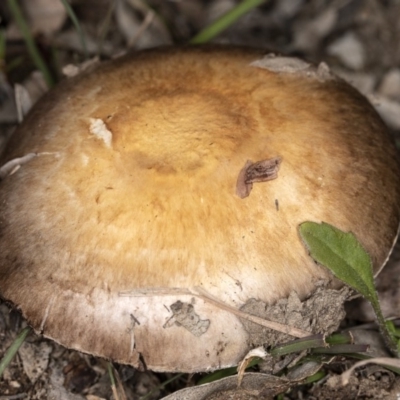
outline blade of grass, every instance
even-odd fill
[[[48,86],[51,87],[54,85],[54,81],[49,69],[42,57],[39,51],[28,26],[23,15],[19,6],[17,0],[8,0],[8,5],[12,15],[24,39],[29,53],[37,68],[41,71]]]
[[[328,346],[325,341],[324,336],[320,334],[294,340],[284,344],[277,346],[270,350],[270,354],[275,357],[293,353],[300,352],[304,350],[308,350],[314,348],[326,347]]]
[[[221,369],[206,375],[199,380],[196,385],[200,385],[216,381],[229,376],[235,375],[237,372],[237,368],[235,367],[231,367],[229,368]]]
[[[3,62],[4,62],[5,58],[6,48],[6,44],[5,31],[2,29],[0,29],[0,61]]]
[[[19,56],[7,62],[7,63],[4,68],[6,73],[13,71],[13,70],[19,66],[24,62],[24,58],[23,56]]]
[[[111,362],[108,362],[107,367],[110,380],[111,384],[112,393],[115,400],[119,400],[118,392],[117,391],[115,379],[113,371],[113,366]]]
[[[84,54],[85,59],[89,59],[88,52],[85,37],[82,29],[78,19],[75,13],[70,5],[67,0],[61,0],[62,3],[68,15],[75,27],[79,36]]]
[[[1,74],[5,73],[6,69],[5,55],[6,53],[6,46],[5,31],[2,29],[0,29],[0,74]]]
[[[352,335],[348,332],[344,332],[340,333],[335,333],[331,335],[326,338],[326,342],[330,345],[347,344],[351,344],[353,343],[353,339]]]
[[[11,361],[26,338],[31,331],[31,327],[25,327],[18,335],[9,348],[8,348],[0,362],[0,375],[1,377],[3,373]]]
[[[350,353],[360,353],[368,351],[369,345],[365,344],[339,344],[328,348],[324,347],[311,349],[311,353],[314,354],[331,354],[344,355]]]
[[[152,390],[148,393],[140,398],[139,400],[145,400],[149,398],[154,394],[156,390],[162,389],[167,385],[172,382],[184,376],[184,373],[179,373],[177,374],[176,374],[169,379],[165,381]]]
[[[242,16],[248,12],[252,9],[260,5],[267,0],[244,0],[228,12],[219,18],[196,35],[195,37],[190,40],[190,44],[196,44],[205,43],[209,41],[233,24]]]
[[[306,378],[304,382],[306,384],[317,382],[319,381],[326,376],[326,372],[321,370],[321,371],[318,372]]]
[[[99,32],[98,46],[97,55],[101,56],[103,49],[104,43],[108,32],[109,32],[111,26],[111,22],[116,4],[115,2],[110,2],[110,4],[108,7],[107,12],[105,18],[100,27]]]

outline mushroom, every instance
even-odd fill
[[[328,271],[312,262],[299,238],[297,228],[302,221],[325,221],[345,231],[352,231],[370,254],[376,274],[386,261],[397,233],[400,211],[400,173],[393,142],[380,118],[364,97],[331,73],[325,63],[317,67],[295,58],[268,55],[262,50],[231,47],[203,46],[145,50],[91,67],[75,77],[67,79],[38,102],[14,134],[0,165],[26,160],[17,170],[8,168],[0,185],[0,296],[17,306],[35,330],[70,348],[158,371],[203,371],[236,365],[255,343],[248,320],[259,322],[253,304],[271,307],[287,299],[303,308],[317,291],[321,297],[341,287]],[[319,328],[300,324],[298,336]],[[321,320],[329,318],[323,311],[314,317]],[[337,328],[340,318],[331,323],[329,330]]]

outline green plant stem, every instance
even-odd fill
[[[237,367],[229,367],[231,368],[227,368],[215,371],[202,377],[196,384],[196,385],[200,385],[216,381],[224,378],[230,376],[235,375],[237,372]]]
[[[18,335],[9,348],[8,348],[0,362],[0,377],[11,361],[26,338],[29,333],[31,332],[31,328],[29,327],[25,327]]]
[[[324,371],[319,371],[313,375],[310,376],[305,379],[304,383],[308,384],[311,383],[317,382],[319,381],[326,376],[326,372]]]
[[[28,51],[37,68],[41,71],[46,82],[49,87],[51,87],[54,85],[54,81],[49,69],[40,54],[32,35],[19,6],[17,0],[8,0],[8,5],[12,15],[20,31],[23,36],[27,46]]]
[[[106,36],[111,26],[111,22],[114,12],[116,6],[115,2],[110,2],[106,15],[100,27],[99,33],[98,45],[97,54],[100,56],[103,50],[103,48]]]
[[[353,343],[353,339],[350,333],[349,332],[346,332],[342,333],[335,333],[327,337],[326,338],[326,342],[330,345],[348,344],[352,344]]]
[[[115,387],[116,385],[114,376],[113,371],[113,366],[111,362],[108,362],[107,367],[110,380],[111,384],[111,385]]]
[[[0,29],[0,61],[4,61],[5,59],[6,48],[6,44],[5,31],[2,29]]]
[[[327,268],[339,279],[364,296],[371,304],[376,315],[381,334],[386,345],[394,357],[400,357],[396,338],[393,329],[389,329],[389,323],[386,322],[381,311],[379,300],[374,281],[371,258],[352,232],[344,232],[337,228],[325,222],[319,223],[309,221],[305,221],[299,225],[299,231],[301,239],[312,258],[319,264]]]
[[[314,348],[326,347],[328,346],[325,341],[323,335],[317,334],[319,335],[314,335],[304,338],[294,340],[275,347],[270,350],[270,354],[275,357],[284,355],[294,353],[300,352],[304,350],[308,350]]]
[[[114,377],[113,366],[112,364],[109,360],[107,367],[111,385],[111,389],[113,394],[113,397],[115,400],[119,400],[119,397],[116,385],[115,376]]]
[[[385,343],[388,349],[394,357],[399,358],[400,356],[397,347],[397,340],[393,332],[389,329],[381,310],[380,304],[377,292],[374,287],[374,291],[371,291],[368,296],[364,296],[370,303],[374,311],[377,318],[377,322],[380,332]]]
[[[82,29],[78,19],[75,14],[72,8],[68,2],[67,0],[61,0],[62,3],[68,15],[75,27],[79,36],[84,54],[86,60],[87,58],[88,60],[88,52],[85,37]]]
[[[242,16],[252,9],[260,5],[267,0],[243,0],[242,2],[201,31],[195,37],[190,40],[190,44],[199,44],[208,42],[224,30],[226,29],[238,20]]]
[[[369,346],[366,344],[338,344],[328,348],[324,347],[311,349],[311,354],[322,354],[326,355],[330,354],[343,355],[350,353],[360,353],[365,352],[368,350]]]
[[[379,300],[375,301],[370,301],[376,315],[379,328],[386,345],[394,357],[400,358],[400,355],[398,350],[396,338],[393,333],[389,330],[381,310]]]

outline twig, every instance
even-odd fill
[[[120,292],[118,296],[125,297],[141,297],[150,296],[155,294],[159,295],[189,295],[198,297],[204,301],[212,304],[218,308],[224,310],[249,321],[273,330],[280,332],[299,338],[307,337],[313,334],[312,333],[293,327],[276,322],[267,320],[236,309],[235,308],[224,303],[213,296],[201,287],[197,286],[192,290],[177,288],[148,288],[134,291]]]
[[[205,301],[210,303],[216,306],[221,309],[225,310],[234,314],[241,318],[245,319],[249,321],[273,330],[287,334],[296,337],[300,338],[305,337],[312,335],[312,333],[287,325],[282,324],[274,321],[270,321],[247,313],[238,310],[232,307],[213,297],[203,289],[199,287],[195,288],[198,293],[198,297]]]

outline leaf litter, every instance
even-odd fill
[[[400,6],[396,0],[362,2],[356,1],[283,0],[267,2],[266,6],[255,9],[215,39],[216,42],[263,46],[273,51],[299,55],[316,63],[327,61],[332,70],[348,80],[370,98],[399,141],[400,137],[400,88],[396,81],[396,70],[400,56],[398,45],[400,33],[396,27]],[[217,17],[220,11],[232,6],[235,2],[194,0],[190,2],[152,0],[145,3],[148,8],[143,7],[144,2],[119,0],[128,11],[123,22],[110,0],[73,0],[71,4],[81,22],[91,56],[112,57],[126,52],[128,48],[150,47],[162,43],[185,43],[200,29]],[[112,395],[104,362],[63,348],[56,344],[32,335],[24,348],[8,368],[0,382],[0,394],[11,396],[25,394],[28,399],[48,398],[61,399],[111,399]],[[17,64],[10,70],[1,69],[0,95],[0,152],[17,122],[16,96],[21,118],[47,88],[35,80],[33,86],[40,90],[30,89],[29,76],[35,70],[22,51],[20,36],[6,11],[3,25],[7,42],[7,63]],[[398,398],[400,383],[394,374],[382,368],[368,368],[361,373],[356,370],[345,387],[340,383],[340,373],[350,362],[337,360],[329,365],[327,379],[314,386],[301,386],[285,394],[285,399],[297,399],[306,396],[311,399],[348,398]],[[59,0],[22,0],[21,4],[37,41],[45,48],[57,47],[59,67],[55,66],[56,74],[61,77],[61,70],[66,64],[76,65],[84,61],[80,38],[67,18]],[[119,365],[118,369],[129,400],[153,391],[148,399],[158,399],[182,387],[194,384],[195,380],[189,376],[163,389],[156,389],[167,377],[149,372],[134,371],[129,367]],[[277,309],[284,310],[285,321],[306,329],[334,329],[339,318],[327,322],[327,326],[317,328],[312,315],[304,314],[304,305],[294,296],[268,307],[255,301],[245,306],[257,315],[274,315]],[[399,258],[394,256],[377,280],[384,315],[398,315],[400,299],[398,280]],[[19,316],[5,305],[0,304],[0,352],[4,352],[23,324]],[[371,320],[372,315],[365,301],[358,299],[346,306],[353,323]],[[262,383],[270,382],[282,392],[289,388],[283,379],[267,376],[250,385],[262,399]],[[230,389],[224,389],[233,391],[237,398],[255,398],[255,392],[236,393],[236,378],[232,376]],[[265,327],[248,340],[261,344],[265,338]],[[15,84],[23,84],[22,96],[14,93]],[[305,324],[298,316],[302,314],[311,319]],[[7,8],[4,1],[0,6],[2,14]],[[224,398],[214,391],[214,399]],[[326,307],[320,309],[320,313],[326,312]],[[17,60],[23,56],[24,62]]]

